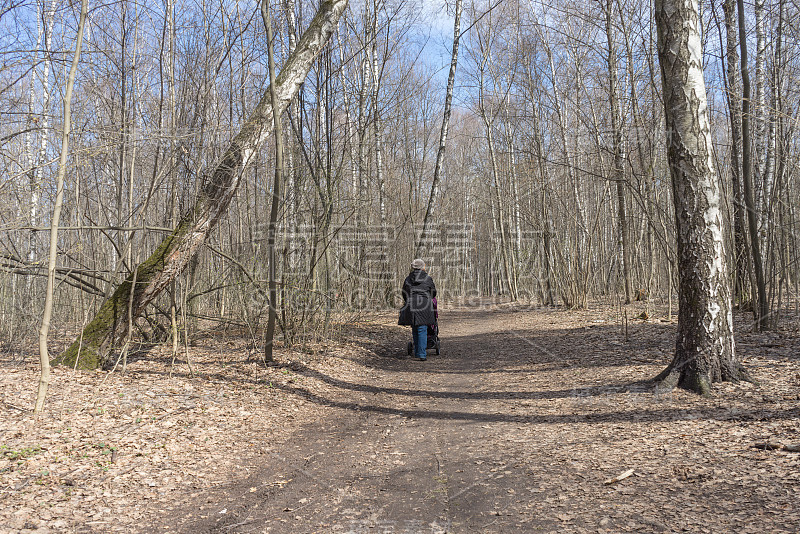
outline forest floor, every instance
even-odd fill
[[[303,352],[281,350],[270,368],[258,363],[242,338],[208,334],[191,348],[194,377],[183,360],[172,367],[170,347],[157,347],[130,361],[124,373],[56,371],[45,413],[37,418],[30,414],[38,372],[32,358],[6,353],[0,360],[0,532],[275,532],[279,533],[588,532],[800,532],[800,452],[756,449],[756,443],[800,444],[800,340],[796,322],[775,333],[753,334],[745,314],[737,317],[737,349],[759,384],[716,384],[711,399],[680,391],[656,393],[646,381],[667,366],[674,346],[676,324],[657,309],[650,320],[631,319],[625,336],[618,308],[596,305],[589,310],[523,309],[500,305],[469,308],[442,305],[440,322],[442,353],[423,362],[406,357],[407,330],[396,326],[394,314],[378,314],[345,328],[342,342]],[[645,310],[639,302],[626,310],[630,318]]]

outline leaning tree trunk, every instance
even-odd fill
[[[679,275],[679,315],[676,351],[672,363],[656,379],[663,386],[672,387],[677,385],[702,394],[709,394],[711,385],[715,381],[733,381],[743,378],[743,372],[735,355],[729,282],[724,239],[720,186],[713,164],[712,146],[704,80],[697,0],[655,0],[655,14],[658,36],[658,52],[661,69],[667,133],[668,157],[672,180],[676,225]]]
[[[128,309],[130,301],[133,318],[138,316],[144,309],[188,264],[198,252],[209,234],[226,210],[237,189],[243,170],[274,128],[271,88],[267,88],[256,108],[232,141],[200,190],[193,206],[170,235],[166,237],[151,256],[137,267],[104,303],[76,341],[55,360],[59,363],[90,369],[106,365],[113,344],[128,333]],[[275,84],[279,105],[278,114],[282,113],[297,93],[316,57],[327,43],[347,4],[347,0],[323,0],[317,13],[278,76]]]

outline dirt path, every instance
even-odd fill
[[[304,389],[301,379],[287,390],[329,410],[320,423],[300,429],[281,450],[264,450],[253,474],[201,495],[165,517],[165,524],[182,532],[660,532],[795,532],[799,529],[800,465],[796,454],[752,449],[753,441],[762,438],[793,440],[798,434],[797,360],[751,357],[750,366],[756,375],[773,379],[769,387],[721,385],[715,398],[707,401],[682,392],[658,396],[637,380],[653,376],[665,365],[673,343],[674,327],[658,322],[631,326],[629,342],[623,340],[618,326],[590,313],[445,310],[441,318],[442,354],[421,362],[404,357],[405,333],[387,325],[384,341],[373,358],[361,362],[345,376],[329,376],[309,367],[295,367],[297,374],[329,384],[325,395]],[[603,483],[631,468],[635,474],[616,484]],[[774,373],[777,366],[791,366],[788,373]],[[740,342],[740,350],[747,350],[747,340]]]

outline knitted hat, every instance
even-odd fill
[[[414,259],[411,264],[412,269],[424,269],[425,267],[425,262],[421,259],[417,258],[419,259]]]

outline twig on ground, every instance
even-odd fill
[[[757,442],[753,444],[754,448],[762,450],[783,450],[789,452],[800,452],[800,444],[793,444],[788,445],[778,442]]]
[[[634,474],[634,469],[628,469],[615,477],[605,481],[604,484],[608,485],[616,483],[621,481],[629,477]]]

